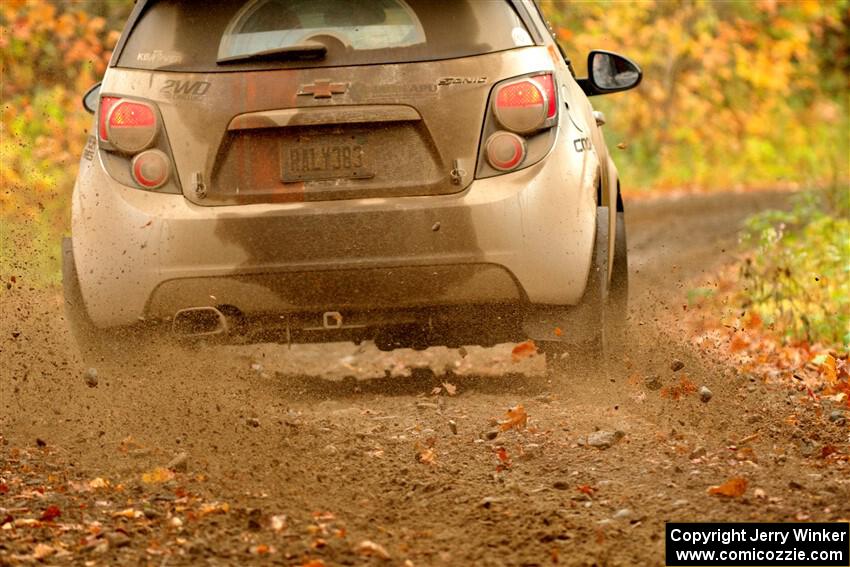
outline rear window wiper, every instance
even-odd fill
[[[225,64],[254,61],[273,60],[300,60],[304,59],[317,60],[324,59],[327,53],[327,47],[318,43],[304,43],[278,48],[220,58],[217,61],[218,64]]]

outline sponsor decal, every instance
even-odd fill
[[[96,141],[94,136],[90,135],[87,139],[86,143],[82,152],[82,158],[89,161],[93,160],[95,153],[96,145]]]
[[[585,151],[589,151],[593,149],[590,139],[586,137],[584,137],[573,140],[574,148],[577,153],[581,153]]]
[[[161,66],[181,63],[183,59],[183,55],[176,52],[167,52],[160,50],[156,50],[148,52],[139,52],[137,55],[137,61],[154,65]]]

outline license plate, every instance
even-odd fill
[[[296,182],[310,180],[335,179],[345,178],[364,179],[374,177],[374,173],[370,170],[365,149],[365,145],[356,143],[301,143],[281,144],[281,178],[283,182]]]

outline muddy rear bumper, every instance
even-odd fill
[[[594,237],[595,205],[592,180],[577,177],[594,171],[562,159],[548,159],[516,173],[475,181],[462,193],[439,196],[211,207],[200,207],[178,195],[164,195],[136,190],[114,182],[96,160],[83,164],[74,193],[72,220],[74,256],[87,309],[95,324],[102,327],[132,324],[141,319],[164,318],[181,308],[210,305],[231,305],[249,316],[303,311],[409,309],[477,304],[574,305],[580,301],[587,280]]]

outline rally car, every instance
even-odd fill
[[[601,50],[588,53],[588,77],[577,78],[533,0],[239,0],[210,3],[197,0],[138,0],[130,16],[103,79],[84,96],[84,105],[95,117],[72,197],[72,237],[64,242],[64,283],[68,321],[77,340],[86,350],[121,349],[119,338],[131,330],[135,343],[153,336],[178,341],[199,337],[232,343],[273,342],[373,341],[382,350],[531,340],[554,364],[567,347],[609,341],[622,328],[627,302],[626,238],[619,178],[600,129],[604,119],[587,97],[630,89],[642,81],[639,66],[623,56]]]

